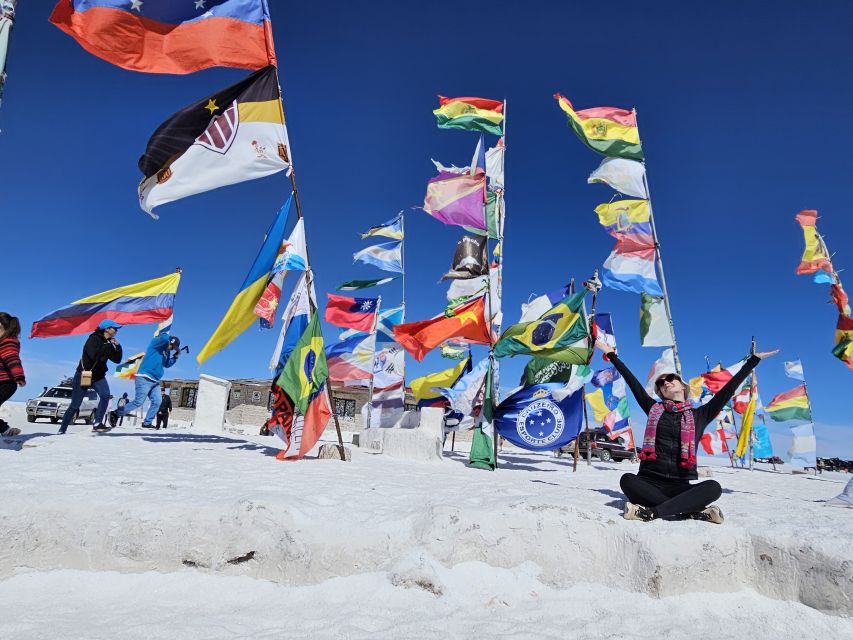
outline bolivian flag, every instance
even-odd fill
[[[805,385],[801,385],[791,390],[777,395],[771,401],[765,408],[766,413],[775,421],[782,422],[792,420],[812,420],[811,410],[806,392]]]
[[[149,140],[146,150],[138,162],[144,177],[138,188],[140,206],[154,218],[153,207],[220,187],[266,176],[290,168],[287,134],[284,122],[276,69],[269,66],[254,73],[241,82],[204,98],[173,115],[158,128]]]
[[[254,262],[239,291],[219,325],[197,356],[197,361],[200,365],[209,358],[220,351],[250,326],[257,318],[254,311],[257,304],[264,292],[284,238],[285,228],[292,199],[292,194],[279,211],[266,233],[264,242]]]
[[[497,358],[518,355],[528,355],[575,364],[588,364],[592,354],[591,336],[587,321],[584,300],[587,290],[569,295],[535,321],[515,324],[508,327],[495,346],[494,353]]]
[[[853,318],[845,315],[839,315],[835,333],[836,345],[832,351],[834,356],[838,358],[848,366],[853,371]]]
[[[558,93],[554,95],[560,106],[568,115],[570,125],[580,140],[594,151],[608,157],[616,157],[637,160],[644,160],[634,112],[613,107],[597,107],[576,111],[569,100]]]
[[[309,405],[319,389],[329,377],[329,373],[320,323],[319,314],[315,311],[312,315],[311,320],[293,350],[282,372],[277,381],[278,385],[286,392],[293,402],[295,409],[301,414],[305,415]]]
[[[489,133],[499,136],[503,135],[502,123],[504,118],[503,111],[503,102],[488,99],[471,97],[449,98],[439,95],[440,107],[432,112],[436,116],[438,128],[459,129]]]

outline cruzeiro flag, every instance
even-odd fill
[[[587,291],[584,290],[566,297],[535,321],[510,325],[495,346],[494,353],[497,358],[525,354],[575,364],[587,364],[591,357],[591,343],[584,302]]]
[[[254,73],[241,82],[202,99],[171,116],[153,134],[138,165],[144,176],[138,189],[141,207],[155,218],[153,207],[220,187],[266,176],[290,168],[288,143],[275,67],[269,66]]]
[[[583,417],[583,394],[580,389],[558,401],[551,395],[554,390],[562,389],[563,385],[557,382],[522,388],[502,402],[495,411],[495,426],[499,434],[515,445],[524,449],[539,451],[553,450],[562,447],[576,438],[580,430]]]

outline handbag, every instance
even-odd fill
[[[83,368],[82,357],[80,363],[81,368],[80,381],[80,385],[83,387],[88,387],[92,385],[92,371],[88,369],[88,371]]]

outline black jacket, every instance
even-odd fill
[[[107,340],[102,331],[94,331],[88,338],[85,344],[81,358],[76,370],[77,374],[84,370],[91,370],[93,383],[106,377],[108,359],[119,364],[122,360],[122,347]]]
[[[694,480],[698,478],[696,467],[685,469],[680,466],[681,457],[680,444],[680,414],[664,412],[661,416],[657,426],[655,446],[656,459],[640,461],[639,475],[657,479],[670,480]],[[694,416],[696,445],[697,449],[705,428],[722,410],[749,374],[761,360],[751,355],[739,372],[720,389],[708,403],[691,410]],[[656,402],[646,391],[643,385],[638,381],[627,367],[615,354],[610,354],[609,359],[623,377],[641,408],[647,414]]]
[[[172,403],[169,395],[161,395],[161,404],[159,408],[157,413],[161,415],[167,415],[171,412],[172,408]]]

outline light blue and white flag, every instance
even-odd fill
[[[399,273],[403,273],[401,251],[402,245],[402,241],[396,241],[374,245],[357,252],[353,256],[354,262],[360,262],[372,265],[386,271]]]
[[[304,223],[301,217],[297,222],[288,239],[282,243],[282,248],[274,263],[271,273],[271,279],[278,273],[284,271],[305,271],[307,264],[307,253],[304,229]]]
[[[786,376],[795,380],[804,381],[804,373],[803,366],[800,360],[784,362],[784,368]]]
[[[463,376],[451,387],[435,387],[431,389],[448,399],[453,409],[461,413],[463,417],[471,415],[479,395],[482,400],[485,379],[488,369],[488,358],[484,358],[468,373]]]
[[[788,451],[791,463],[799,463],[806,467],[816,467],[816,438],[814,432],[813,424],[807,424],[791,427],[793,438],[791,445]]]
[[[401,213],[394,218],[384,223],[371,227],[368,231],[361,234],[362,239],[373,236],[378,236],[387,237],[396,240],[402,240],[404,236],[403,234]]]

